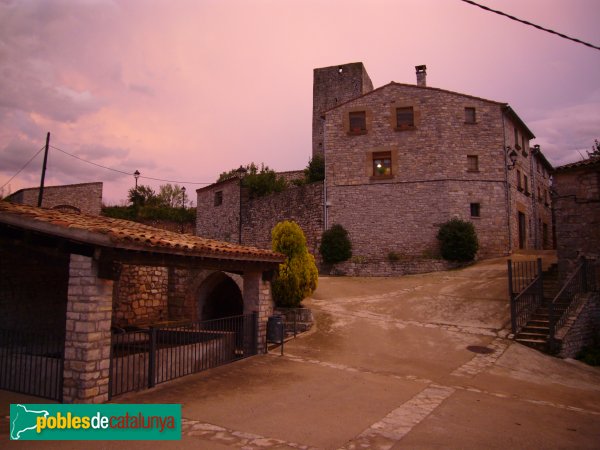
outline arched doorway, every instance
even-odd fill
[[[237,283],[223,272],[218,272],[209,277],[201,287],[198,294],[198,311],[200,320],[209,320],[240,315],[243,315],[244,307],[242,293]]]

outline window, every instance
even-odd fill
[[[542,199],[541,190],[539,186],[537,189],[538,202],[541,203],[542,201]]]
[[[355,112],[349,112],[349,129],[350,133],[355,134],[361,134],[367,132],[366,121],[366,111],[357,111]]]
[[[222,205],[223,199],[223,192],[221,191],[216,191],[214,197],[214,206],[218,206]]]
[[[549,206],[549,198],[548,191],[544,191],[544,202],[545,206]]]
[[[478,156],[476,155],[467,155],[467,171],[470,172],[477,172],[479,171],[478,160]]]
[[[374,152],[373,155],[373,177],[389,177],[392,175],[391,164],[391,152]]]
[[[478,203],[471,203],[470,206],[470,211],[471,217],[480,217],[480,204]]]
[[[528,195],[530,194],[529,187],[528,178],[525,174],[524,176],[524,186],[525,194]]]
[[[414,114],[413,107],[402,107],[400,108],[396,108],[396,129],[405,129],[414,128]]]
[[[514,129],[514,141],[516,150],[521,150],[521,148],[519,144],[519,135],[518,130],[515,126]]]
[[[465,123],[471,124],[475,124],[476,122],[476,112],[475,108],[471,107],[465,107]]]
[[[526,156],[528,155],[526,148],[526,140],[524,135],[522,133],[521,138],[521,144],[523,155]]]
[[[522,180],[521,171],[519,170],[517,170],[517,189],[520,191],[524,190],[523,189]]]

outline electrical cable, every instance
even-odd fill
[[[25,165],[21,167],[21,169],[12,176],[6,183],[1,186],[0,185],[0,190],[1,190],[7,185],[23,170],[32,162],[34,158],[38,156],[45,148],[45,146],[43,146],[40,150],[35,153],[25,164]]]
[[[498,10],[493,9],[483,5],[477,3],[471,0],[460,0],[466,3],[496,14],[501,15],[515,21],[531,26],[535,28],[558,36],[562,38],[570,40],[597,50],[600,50],[600,47],[581,40],[576,38],[571,37],[551,29],[546,28],[541,26],[508,14]]]
[[[81,161],[104,169],[112,171],[129,176],[133,176],[135,174],[132,172],[127,172],[122,170],[116,169],[93,162],[85,159],[54,146],[50,145],[50,148],[57,150],[67,155],[77,159]],[[213,184],[206,182],[195,182],[187,181],[169,180],[151,177],[145,176],[140,175],[139,178],[151,180],[156,181],[160,181],[164,182],[185,184],[206,185]]]

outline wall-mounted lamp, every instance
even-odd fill
[[[508,146],[506,149],[510,163],[507,167],[508,171],[514,169],[517,159],[518,155],[516,151],[510,148],[512,147]]]

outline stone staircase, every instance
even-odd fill
[[[553,264],[544,272],[542,277],[544,298],[542,303],[533,314],[530,319],[520,332],[515,335],[515,340],[523,344],[541,351],[550,353],[549,342],[550,319],[548,305],[557,295],[561,287],[559,283],[557,265]],[[553,317],[560,318],[568,306],[568,303],[559,303],[554,305]]]

